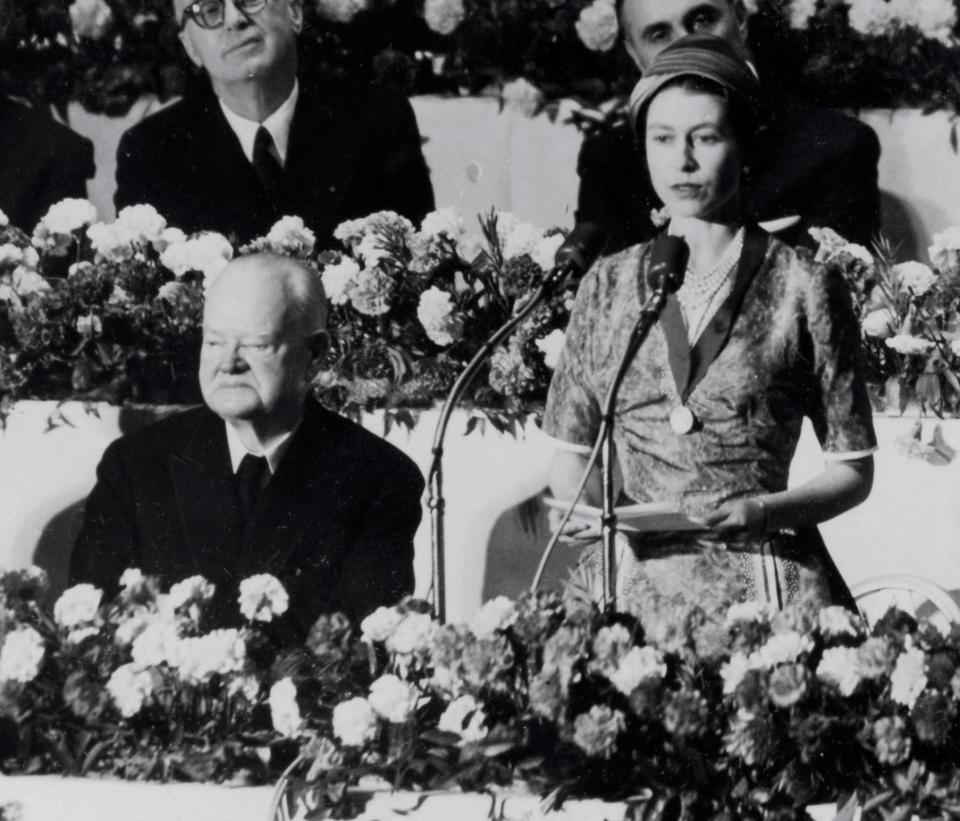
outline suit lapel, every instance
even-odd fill
[[[232,578],[241,542],[242,516],[233,478],[223,421],[210,412],[206,412],[201,417],[192,437],[181,452],[170,457],[170,466],[183,535],[182,543],[197,571],[212,581],[222,583]]]

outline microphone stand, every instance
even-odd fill
[[[616,400],[622,383],[635,356],[646,339],[664,307],[668,294],[677,288],[669,276],[661,276],[653,293],[644,305],[629,338],[626,349],[611,383],[604,401],[600,435],[603,439],[601,462],[602,478],[602,504],[601,527],[603,588],[602,593],[602,603],[604,607],[616,608],[617,570],[615,543],[617,520],[614,505],[615,500],[613,474],[615,460],[613,430]]]
[[[543,299],[565,280],[571,272],[570,264],[559,264],[547,273],[536,291],[522,308],[506,322],[485,342],[463,370],[445,399],[434,434],[431,464],[427,480],[429,490],[428,503],[431,519],[431,566],[434,607],[436,618],[442,625],[446,620],[445,592],[444,535],[444,520],[445,500],[443,494],[443,473],[442,469],[443,443],[454,407],[482,365],[500,343],[539,306]]]

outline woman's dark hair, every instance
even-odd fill
[[[640,155],[645,159],[645,135],[647,114],[652,101],[664,91],[670,88],[682,88],[690,92],[706,94],[719,98],[725,102],[727,119],[739,150],[742,164],[747,167],[756,155],[758,147],[761,143],[763,130],[761,120],[754,108],[747,100],[716,81],[696,75],[691,74],[678,76],[664,83],[645,104],[638,114],[635,124],[635,141]]]

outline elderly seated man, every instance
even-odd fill
[[[199,377],[205,405],[168,418],[112,442],[102,458],[70,566],[71,583],[89,582],[113,592],[124,569],[134,566],[168,584],[199,573],[217,585],[208,613],[212,627],[240,621],[236,595],[241,581],[252,574],[272,573],[284,584],[291,598],[285,626],[290,637],[303,637],[319,614],[337,610],[359,619],[381,605],[392,604],[413,588],[413,537],[421,517],[422,474],[407,456],[372,433],[325,409],[308,396],[310,383],[326,348],[325,301],[318,274],[297,260],[265,254],[235,258],[214,281],[206,297]]]

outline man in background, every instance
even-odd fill
[[[809,227],[830,227],[852,242],[869,245],[881,227],[877,165],[881,148],[872,129],[850,117],[811,105],[781,92],[769,95],[767,128],[758,138],[758,149],[743,185],[744,216],[791,243],[810,243]],[[642,157],[636,149],[631,129],[625,123],[586,138],[577,161],[580,180],[576,222],[597,224],[607,232],[609,253],[648,239],[658,230],[650,213],[662,206],[651,186]],[[623,44],[641,73],[661,50],[681,36],[694,33],[718,36],[728,41],[749,61],[746,37],[746,14],[741,0],[616,0]]]
[[[186,231],[215,230],[243,242],[266,233],[275,221],[286,215],[301,216],[323,244],[339,222],[380,210],[393,210],[417,222],[435,206],[415,117],[408,100],[385,89],[352,84],[331,78],[310,77],[298,70],[297,37],[303,25],[302,0],[174,0],[173,7],[185,52],[209,80],[177,103],[145,119],[125,133],[118,147],[115,203],[118,209],[136,203],[151,203],[171,224]]]
[[[49,115],[0,95],[0,209],[12,224],[29,234],[51,206],[65,198],[87,198],[86,181],[95,175],[93,146],[91,141],[52,119]]]

